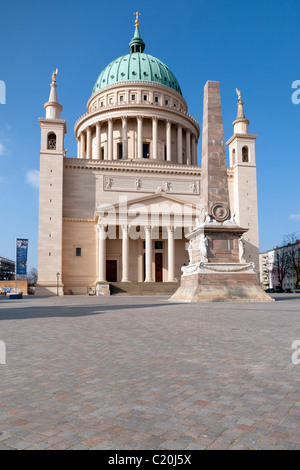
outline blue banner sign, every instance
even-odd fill
[[[27,275],[27,264],[28,244],[28,239],[17,239],[16,242],[16,274],[19,275]]]

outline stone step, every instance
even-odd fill
[[[162,282],[158,283],[154,282],[133,282],[127,283],[113,282],[109,282],[111,295],[173,295],[180,285],[180,282]]]

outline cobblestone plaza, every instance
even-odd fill
[[[124,297],[120,296],[100,298],[80,296],[43,298],[28,298],[18,301],[0,299],[0,339],[6,343],[6,365],[0,365],[0,449],[242,449],[300,449],[300,397],[299,382],[300,366],[292,363],[292,343],[300,337],[300,295],[282,294],[277,296],[277,302],[268,304],[209,303],[195,304],[171,303],[167,297]]]

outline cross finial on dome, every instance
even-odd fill
[[[135,23],[135,27],[139,27],[139,19],[140,13],[136,12],[134,14],[136,17]]]
[[[139,28],[139,22],[138,18],[140,15],[141,14],[137,12],[133,14],[136,16],[135,25],[135,29],[134,36],[131,41],[129,45],[130,49],[132,53],[140,52],[141,53],[143,52],[145,48],[145,44],[142,39],[140,35]]]

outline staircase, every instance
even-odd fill
[[[150,295],[148,296],[157,295],[166,295],[170,296],[173,295],[180,285],[180,282],[133,282],[127,283],[113,282],[109,282],[111,295]]]

